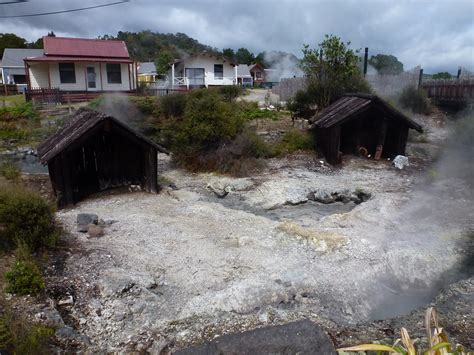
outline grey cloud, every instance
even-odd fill
[[[474,2],[468,1],[373,1],[338,0],[333,1],[275,0],[248,1],[244,0],[158,0],[133,0],[126,4],[88,11],[43,17],[0,20],[0,32],[13,32],[33,40],[53,29],[59,35],[94,37],[103,34],[114,34],[118,31],[137,31],[145,29],[162,32],[183,32],[201,42],[218,48],[229,47],[246,47],[255,52],[266,50],[282,50],[291,52],[300,57],[303,43],[314,46],[322,40],[325,33],[333,33],[352,43],[353,48],[369,47],[371,54],[383,53],[396,55],[408,69],[419,64],[425,68],[425,72],[447,71],[455,72],[460,65],[474,71]],[[95,5],[98,1],[86,0],[33,0],[27,3],[10,6],[0,4],[0,13],[7,14],[28,13]]]

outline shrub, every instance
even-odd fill
[[[403,108],[412,110],[414,113],[425,114],[429,114],[431,110],[430,109],[429,101],[426,92],[422,89],[418,89],[412,86],[409,86],[402,90],[398,100],[400,104]]]
[[[257,102],[252,102],[242,101],[237,104],[237,106],[242,117],[247,120],[264,119],[270,119],[275,121],[279,119],[283,115],[279,112],[274,110],[260,109]]]
[[[2,185],[0,191],[0,250],[8,250],[17,247],[21,242],[25,243],[27,247],[33,251],[43,247],[50,247],[54,245],[58,237],[54,222],[54,211],[51,205],[40,196],[32,191],[12,185]]]
[[[20,175],[20,171],[18,168],[13,162],[9,161],[6,161],[0,164],[0,176],[2,176],[6,179],[14,182],[18,180],[21,174]]]
[[[225,101],[230,102],[234,100],[243,93],[243,88],[239,85],[226,85],[219,88],[220,93]]]
[[[151,115],[155,113],[158,108],[158,103],[156,97],[150,96],[138,96],[134,97],[130,97],[131,102],[134,103],[141,112],[146,115]]]
[[[274,150],[274,154],[277,155],[292,153],[298,150],[309,150],[313,149],[314,144],[313,143],[312,135],[308,132],[294,129],[285,133],[279,142],[275,145]]]
[[[7,310],[7,315],[0,318],[0,348],[3,350],[13,354],[46,354],[51,352],[48,345],[50,340],[55,332],[52,328],[36,324],[32,324],[22,318],[12,317],[9,310]]]
[[[32,261],[17,260],[14,265],[11,271],[6,273],[7,287],[6,292],[19,295],[36,295],[44,289],[44,281],[37,265]]]
[[[159,107],[160,114],[167,118],[174,117],[172,118],[182,117],[185,111],[187,100],[187,94],[183,93],[177,93],[175,94],[167,95],[160,98],[158,103]]]
[[[172,144],[171,148],[177,159],[185,163],[194,161],[197,156],[205,152],[215,150],[219,147],[221,143],[230,141],[236,137],[242,130],[244,126],[244,121],[240,115],[238,115],[233,104],[222,101],[220,97],[216,93],[205,90],[195,90],[189,94],[185,112],[182,119],[172,121],[170,127],[173,132]]]

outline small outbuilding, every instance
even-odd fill
[[[404,155],[408,136],[409,129],[413,129],[423,133],[422,127],[414,121],[377,96],[365,94],[351,94],[343,96],[310,120],[310,127],[314,132],[316,145],[322,152],[330,164],[338,164],[342,162],[342,154],[352,154],[368,156],[377,160],[383,157],[388,158],[393,158],[397,155]]]
[[[157,193],[157,151],[167,153],[164,148],[138,133],[122,122],[113,117],[90,109],[83,108],[78,110],[67,124],[38,147],[38,156],[41,162],[48,165],[49,174],[53,189],[60,207],[76,203],[90,194],[116,187],[135,185],[140,185],[143,190]]]

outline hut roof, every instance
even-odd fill
[[[38,148],[38,156],[41,163],[45,164],[49,161],[88,131],[104,120],[110,120],[128,131],[138,139],[155,148],[159,151],[168,154],[170,154],[166,149],[137,132],[132,129],[128,126],[117,119],[113,117],[88,108],[81,108],[76,112],[68,123],[57,132],[41,144]]]
[[[383,111],[388,118],[404,121],[409,127],[421,132],[423,131],[421,126],[413,120],[408,117],[377,96],[376,95],[362,94],[348,94],[343,96],[311,119],[310,118],[311,124],[310,128],[329,128],[335,125],[340,124],[365,111],[372,107],[376,107]]]

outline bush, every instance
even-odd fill
[[[32,261],[17,260],[11,271],[6,273],[7,286],[6,291],[8,293],[20,295],[36,295],[44,289],[44,281],[37,265]]]
[[[21,243],[25,243],[30,250],[35,251],[44,247],[50,247],[54,245],[58,237],[54,221],[54,211],[51,205],[40,196],[33,192],[26,189],[11,185],[2,185],[0,191],[0,250],[9,250],[15,248]]]
[[[217,149],[222,143],[230,141],[236,137],[243,129],[244,125],[244,121],[240,115],[238,115],[234,105],[224,101],[214,92],[203,89],[194,91],[189,94],[184,115],[181,120],[173,120],[169,127],[173,133],[171,149],[178,160],[186,163],[195,161],[195,158],[203,153]]]
[[[175,94],[167,95],[160,98],[158,103],[159,107],[159,113],[166,118],[178,118],[183,116],[186,108],[187,100],[188,95],[184,93],[177,93]]]
[[[312,136],[310,133],[303,131],[294,129],[285,133],[281,139],[274,148],[274,154],[277,155],[292,153],[298,150],[312,150],[314,146]]]
[[[243,90],[242,86],[238,85],[226,85],[219,88],[220,93],[224,99],[225,101],[230,102],[234,100],[243,93]]]
[[[6,179],[14,182],[18,181],[19,178],[21,174],[20,175],[20,171],[18,168],[13,162],[9,161],[6,161],[0,164],[0,176],[4,177]]]
[[[13,354],[46,354],[51,352],[48,345],[50,340],[55,333],[54,329],[40,325],[30,323],[24,319],[13,319],[12,315],[8,315],[0,318],[0,349]]]
[[[429,101],[426,92],[422,89],[418,89],[412,86],[409,86],[402,90],[398,100],[400,104],[403,108],[412,110],[414,113],[425,114],[429,114],[431,110],[430,109]]]
[[[237,106],[243,118],[247,120],[264,119],[270,119],[275,121],[279,119],[283,114],[279,112],[274,110],[260,109],[257,102],[252,102],[242,101],[237,104]]]

